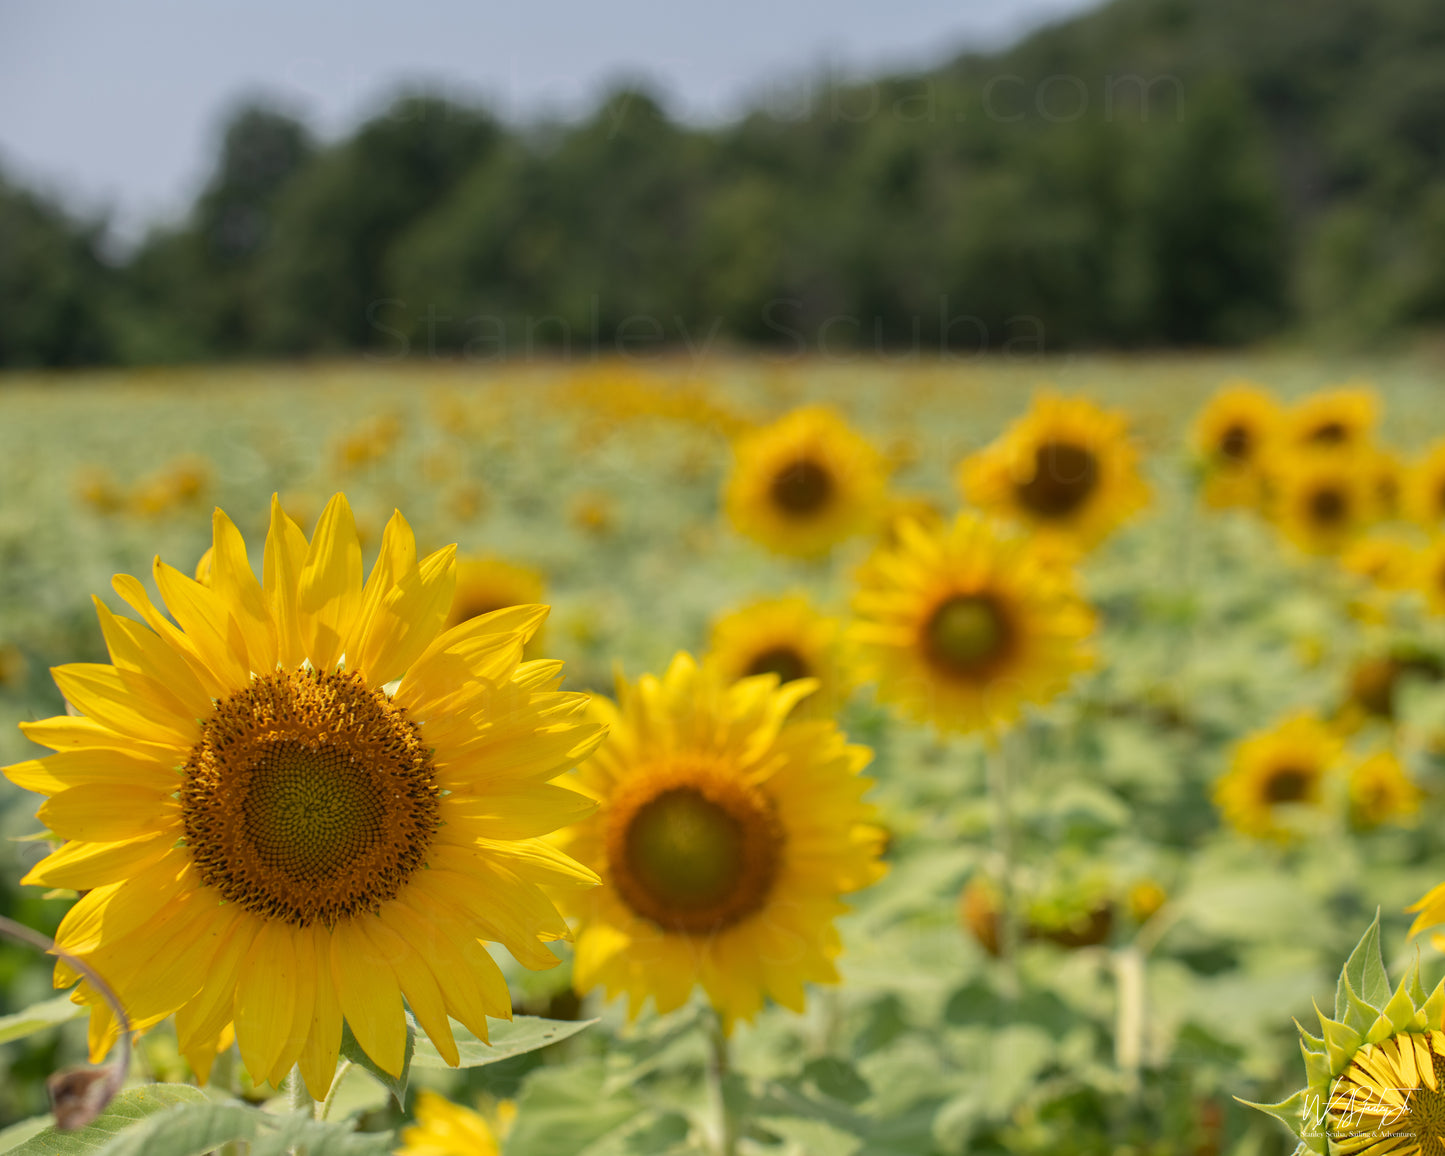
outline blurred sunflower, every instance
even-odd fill
[[[1408,777],[1395,754],[1388,750],[1380,750],[1357,763],[1351,772],[1349,780],[1349,795],[1351,819],[1358,827],[1369,828],[1394,820],[1409,818],[1418,812],[1424,794]]]
[[[1376,447],[1365,451],[1364,468],[1368,475],[1374,501],[1376,517],[1383,519],[1390,519],[1400,515],[1405,500],[1408,472],[1404,464],[1396,454],[1384,448]]]
[[[1437,683],[1445,672],[1445,667],[1438,658],[1422,651],[1404,650],[1368,657],[1356,662],[1349,674],[1348,691],[1340,720],[1346,729],[1353,729],[1369,719],[1393,721],[1396,716],[1396,697],[1402,682],[1412,679]]]
[[[1038,533],[1084,549],[1095,545],[1148,501],[1148,490],[1139,472],[1136,451],[1130,440],[1126,416],[1102,409],[1087,399],[1045,394],[1036,399],[1028,414],[1014,423],[998,440],[959,464],[956,478],[967,499],[986,512],[1021,521]]]
[[[878,552],[859,573],[854,605],[857,619],[849,631],[858,649],[859,681],[878,680],[878,695],[912,719],[932,722],[942,730],[969,731],[1000,728],[1015,720],[1026,703],[1042,703],[1063,692],[1073,675],[1093,664],[1086,641],[1094,628],[1094,613],[1079,596],[1071,570],[1043,558],[1028,540],[1002,531],[976,515],[962,514],[945,530],[931,533],[912,521],[902,524],[898,548]]]
[[[1362,449],[1370,442],[1378,415],[1378,400],[1372,388],[1335,389],[1310,395],[1299,401],[1288,411],[1286,422],[1288,442],[1294,447],[1315,450],[1335,450]]]
[[[1243,834],[1288,842],[1297,832],[1298,820],[1306,814],[1318,811],[1323,805],[1326,780],[1341,758],[1342,741],[1337,733],[1313,715],[1300,713],[1267,731],[1257,733],[1238,743],[1234,750],[1229,771],[1215,783],[1214,801],[1228,823]]]
[[[838,983],[834,960],[842,948],[832,920],[847,909],[840,896],[866,886],[884,874],[875,809],[861,798],[872,782],[859,773],[872,756],[867,748],[850,745],[830,720],[788,721],[790,710],[811,688],[806,680],[782,685],[770,674],[730,683],[716,668],[679,653],[661,678],[645,675],[633,686],[618,678],[618,703],[593,699],[593,717],[607,725],[612,738],[578,770],[579,784],[601,804],[595,817],[553,836],[564,851],[598,870],[605,886],[594,891],[569,890],[562,902],[578,920],[573,979],[580,994],[601,986],[610,998],[626,992],[634,1018],[650,994],[660,1014],[680,1007],[701,983],[726,1028],[756,1015],[766,995],[795,1012],[804,1010],[804,983]]]
[[[772,672],[783,684],[804,678],[814,680],[817,688],[799,705],[798,713],[813,716],[831,716],[852,690],[841,654],[841,623],[820,613],[803,595],[756,601],[716,620],[711,631],[709,657],[730,681]]]
[[[1271,473],[1272,515],[1281,532],[1299,548],[1310,554],[1337,553],[1375,520],[1379,505],[1357,455],[1296,453],[1286,457]]]
[[[499,1148],[495,1134],[485,1119],[479,1113],[448,1101],[445,1097],[424,1088],[418,1094],[415,1110],[416,1123],[402,1130],[396,1156],[498,1156]]]
[[[142,1031],[174,1013],[180,1048],[203,1081],[231,1026],[252,1079],[278,1085],[295,1065],[315,1098],[324,1096],[333,1078],[344,1018],[367,1053],[385,1072],[401,1072],[406,1036],[402,998],[445,1058],[458,1062],[448,1015],[484,1036],[487,1016],[511,1017],[507,984],[480,940],[499,941],[527,967],[556,963],[546,944],[569,933],[541,886],[595,883],[594,875],[537,838],[592,809],[585,797],[549,783],[602,741],[603,728],[580,718],[587,696],[556,693],[560,662],[520,663],[522,647],[546,614],[543,606],[519,606],[441,632],[455,581],[452,547],[418,561],[412,532],[398,512],[387,525],[378,559],[365,583],[354,518],[339,494],[325,508],[310,543],[274,500],[261,583],[252,572],[242,536],[222,511],[215,511],[209,587],[156,560],[154,577],[174,625],[131,576],[117,576],[114,587],[145,625],[96,607],[113,665],[70,664],[53,673],[74,715],[21,725],[28,738],[62,752],[5,768],[16,785],[49,796],[38,816],[65,844],[29,872],[23,882],[83,892],[60,925],[56,943],[105,975]],[[84,982],[72,998],[91,1006],[90,1047],[98,1061],[118,1032],[107,1004]],[[66,987],[81,978],[62,961],[54,983]]]
[[[818,406],[795,410],[775,423],[741,436],[736,444],[736,462],[725,489],[724,504],[735,529],[778,553],[806,557],[823,555],[841,541],[876,526],[882,510],[887,480],[883,459],[876,449],[832,411]]]
[[[1207,504],[1216,508],[1235,506],[1258,506],[1262,497],[1260,464],[1272,441],[1278,438],[1283,411],[1275,397],[1260,387],[1244,381],[1225,385],[1214,395],[1195,421],[1191,440],[1205,468],[1204,498]]]
[[[1414,521],[1430,529],[1438,528],[1445,519],[1445,438],[1432,444],[1408,472],[1405,488],[1405,512]]]
[[[1413,587],[1423,594],[1428,607],[1434,614],[1445,614],[1445,533],[1435,536],[1420,553],[1414,575]]]
[[[1366,579],[1382,591],[1397,592],[1410,588],[1414,584],[1419,565],[1419,550],[1412,541],[1398,534],[1375,532],[1358,537],[1345,548],[1340,557],[1340,564],[1347,571]]]

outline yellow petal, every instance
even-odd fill
[[[408,892],[406,903],[394,902],[384,905],[378,917],[430,963],[446,1001],[449,1013],[482,1040],[487,1040],[487,1016],[511,1019],[510,995],[503,974],[473,930],[452,907],[413,890]]]
[[[266,543],[263,564],[264,591],[277,632],[277,661],[284,669],[298,668],[306,657],[306,643],[301,630],[297,601],[298,583],[308,548],[305,536],[297,525],[282,510],[278,495],[273,494],[270,526]]]
[[[456,581],[455,546],[450,546],[426,558],[419,566],[402,575],[377,612],[359,658],[361,671],[375,684],[383,684],[400,677],[434,640],[443,627],[452,602]]]
[[[168,766],[178,767],[183,764],[186,752],[178,750],[173,743],[147,741],[123,734],[94,719],[74,716],[57,716],[49,719],[19,722],[19,729],[34,743],[59,751],[98,750],[117,751],[146,756]]]
[[[342,1011],[331,969],[330,950],[330,933],[318,924],[309,929],[310,941],[301,945],[304,956],[311,959],[316,978],[309,1031],[298,1061],[303,1078],[313,1099],[322,1100],[330,1089],[338,1058],[342,1026]]]
[[[180,806],[168,790],[112,783],[86,785],[65,790],[47,800],[38,810],[37,816],[47,828],[66,839],[98,843],[113,843],[140,837],[154,831],[169,831],[174,838],[180,834]]]
[[[215,592],[156,558],[153,569],[154,580],[167,608],[180,626],[204,663],[229,690],[248,684],[251,670],[243,633],[228,609]]]
[[[335,927],[331,939],[331,965],[343,1014],[362,1049],[383,1070],[394,1076],[400,1076],[404,1057],[405,1023],[400,990],[390,969],[378,958],[368,939],[357,928],[355,920],[344,920]]]
[[[241,1055],[249,1074],[259,1082],[266,1081],[278,1061],[288,1050],[300,1051],[300,1043],[291,1040],[298,970],[293,929],[282,920],[265,920],[261,925],[240,969],[235,996],[234,1019]]]
[[[174,832],[162,830],[136,839],[115,843],[74,842],[65,845],[35,866],[20,880],[23,884],[82,890],[90,890],[123,881],[162,857],[174,843]]]
[[[116,575],[112,580],[112,585],[117,594],[139,613],[146,624],[184,659],[204,692],[214,699],[222,697],[230,690],[219,674],[206,664],[193,642],[152,604],[142,584],[131,575]]]
[[[94,604],[112,661],[118,669],[127,669],[146,677],[174,699],[174,711],[178,716],[195,719],[207,717],[212,710],[213,702],[181,654],[145,626],[115,615],[96,597]]]
[[[368,669],[360,659],[369,649],[369,638],[373,630],[373,623],[384,601],[392,592],[402,575],[409,573],[416,567],[416,550],[414,534],[400,511],[394,511],[384,530],[379,553],[364,587],[352,634],[346,641],[345,649],[353,664],[366,673]]]
[[[113,750],[88,749],[68,751],[11,765],[2,769],[7,778],[23,789],[42,794],[55,794],[73,787],[104,784],[137,786],[166,793],[175,791],[181,782],[175,770],[162,763],[141,756]]]
[[[223,511],[216,509],[213,515],[213,539],[210,587],[230,610],[239,627],[247,649],[250,668],[254,671],[263,672],[275,669],[277,653],[276,631],[263,590],[251,569],[244,540],[239,530]]]
[[[345,639],[349,636],[361,604],[362,580],[361,549],[352,514],[344,495],[338,493],[328,503],[319,520],[302,566],[297,586],[297,602],[302,636],[308,657],[315,668],[323,671],[332,670],[340,658]]]
[[[539,836],[581,820],[596,810],[597,803],[589,797],[559,786],[542,783],[528,786],[502,785],[498,790],[471,795],[451,794],[441,801],[442,818],[449,823],[464,819],[467,831],[481,838],[515,840]]]
[[[157,699],[147,692],[151,681],[140,675],[99,664],[74,663],[53,668],[52,673],[59,690],[78,712],[124,734],[133,735],[142,740],[172,745],[179,751],[188,751],[199,738],[199,728],[194,719],[187,719],[162,708]]]
[[[384,959],[398,983],[419,1025],[431,1040],[449,1065],[456,1066],[459,1062],[459,1055],[448,1020],[444,998],[429,967],[404,939],[379,920],[370,920],[358,925],[372,945],[377,957]]]

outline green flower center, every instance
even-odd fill
[[[670,932],[711,933],[732,925],[764,907],[778,871],[783,839],[782,829],[765,798],[744,783],[722,780],[697,786],[679,785],[650,794],[617,800],[607,846],[610,872],[619,895],[634,912]]]
[[[925,641],[930,655],[937,664],[954,673],[972,675],[985,671],[1005,654],[1011,642],[1012,630],[1009,620],[996,600],[988,595],[960,595],[948,599],[935,610],[924,630]]]
[[[180,798],[185,839],[205,883],[253,913],[305,926],[320,919],[329,926],[343,918],[374,910],[396,895],[422,863],[440,817],[430,753],[417,728],[383,692],[368,687],[358,673],[302,670],[257,676],[248,687],[218,702],[183,770]]]

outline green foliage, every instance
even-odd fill
[[[68,996],[59,996],[10,1015],[0,1016],[0,1044],[24,1038],[35,1033],[80,1017],[89,1011],[85,1006],[72,1002]]]

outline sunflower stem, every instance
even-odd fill
[[[711,1046],[707,1071],[708,1081],[717,1121],[717,1156],[736,1156],[738,1125],[727,1096],[727,1085],[731,1070],[731,1062],[729,1042],[720,1016],[714,1013],[708,1028],[709,1041]]]
[[[1136,1095],[1139,1089],[1144,1043],[1147,1008],[1146,995],[1145,954],[1136,943],[1117,950],[1113,955],[1112,961],[1116,984],[1115,1061],[1124,1078],[1128,1095]]]
[[[994,810],[994,873],[999,891],[999,905],[997,921],[998,955],[1004,969],[1005,990],[1011,998],[1018,995],[1017,949],[1020,935],[1014,890],[1014,866],[1013,827],[1010,794],[1010,771],[1006,750],[1006,736],[998,735],[988,745],[986,755],[988,787]]]
[[[352,1061],[343,1058],[337,1068],[329,1089],[324,1100],[320,1105],[317,1117],[323,1121],[327,1120],[339,1089],[345,1078],[353,1066]]]

